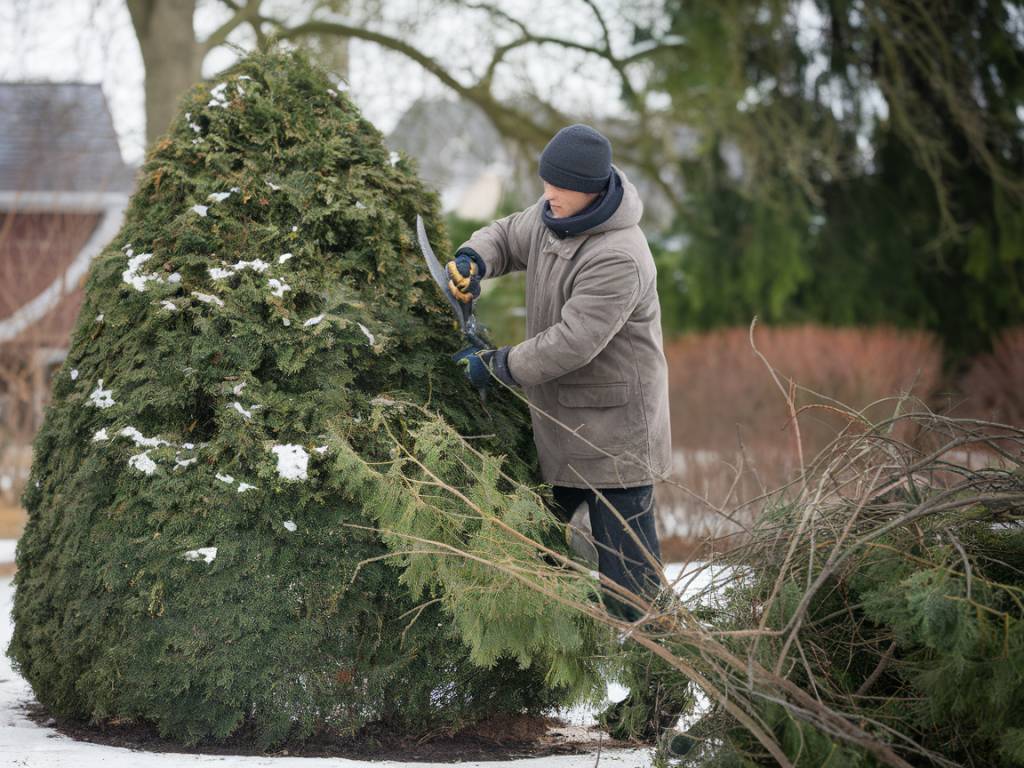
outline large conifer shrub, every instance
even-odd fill
[[[269,54],[246,58],[213,87],[198,86],[186,97],[168,134],[151,149],[119,235],[93,263],[67,361],[57,377],[24,499],[30,518],[17,553],[15,632],[9,652],[43,704],[56,714],[93,720],[132,719],[155,723],[163,734],[190,743],[245,731],[262,747],[324,729],[350,735],[374,721],[411,733],[471,721],[502,711],[533,711],[594,692],[596,631],[579,616],[523,584],[548,567],[513,532],[553,543],[551,518],[529,486],[536,476],[527,412],[501,393],[484,408],[448,357],[460,346],[448,312],[416,249],[413,221],[421,213],[440,253],[446,248],[436,194],[424,188],[408,161],[390,152],[337,84],[299,55]],[[425,533],[477,552],[516,559],[516,572],[484,568],[463,557],[417,556],[410,537]],[[428,475],[466,496],[431,491]],[[564,585],[585,600],[586,583]]]

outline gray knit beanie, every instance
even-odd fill
[[[611,145],[607,138],[592,127],[582,124],[574,124],[560,130],[549,142],[541,154],[539,162],[539,177],[557,187],[583,192],[601,192],[606,186],[611,174]]]

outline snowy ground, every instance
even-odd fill
[[[201,755],[147,752],[80,742],[33,722],[26,716],[25,705],[34,699],[27,682],[13,671],[5,653],[12,634],[11,611],[14,590],[11,577],[0,578],[0,651],[5,652],[0,658],[0,766],[16,768],[94,768],[123,765],[135,768],[200,768],[205,765],[220,768],[256,768],[261,765],[276,768],[352,768],[359,766],[378,768],[450,768],[451,763],[436,763],[357,760],[334,758]],[[494,762],[469,761],[459,764],[484,768],[593,768],[597,757],[595,753],[572,756],[555,756]],[[599,765],[614,768],[639,768],[651,765],[651,750],[605,750],[601,752]],[[593,724],[593,712],[575,709],[564,716],[571,725],[586,726]],[[0,565],[14,559],[14,541],[0,539]],[[608,698],[619,700],[627,693],[623,688],[611,685]],[[707,584],[707,577],[703,574],[686,588],[687,592]],[[679,575],[680,566],[668,566],[669,578]]]

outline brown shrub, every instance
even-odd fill
[[[751,346],[747,327],[683,335],[665,345],[669,369],[673,446],[675,454],[674,478],[684,489],[663,483],[658,489],[662,536],[701,539],[735,534],[756,515],[756,503],[736,512],[736,507],[783,483],[800,469],[797,438],[784,396]],[[910,395],[925,401],[939,384],[941,373],[941,346],[931,334],[890,328],[829,328],[807,325],[788,327],[758,327],[754,333],[755,344],[773,366],[785,388],[792,382],[804,459],[807,463],[851,421],[829,407],[829,398],[861,411],[874,422],[894,413],[899,396]],[[725,509],[733,510],[734,520],[725,518]]]
[[[975,357],[960,383],[959,389],[963,394],[964,400],[953,410],[958,416],[967,416],[1024,427],[1024,327],[1016,327],[1004,331],[994,342],[993,352]]]

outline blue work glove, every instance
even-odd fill
[[[447,263],[446,270],[449,278],[448,289],[457,300],[463,303],[468,303],[480,296],[480,282],[486,272],[486,266],[482,258],[473,249],[463,248],[456,253],[454,258]]]
[[[474,345],[469,345],[453,355],[453,361],[465,367],[465,375],[472,385],[479,390],[484,390],[491,384],[492,373],[504,383],[510,386],[518,385],[508,368],[508,354],[511,348],[507,346],[497,349],[487,349]]]

